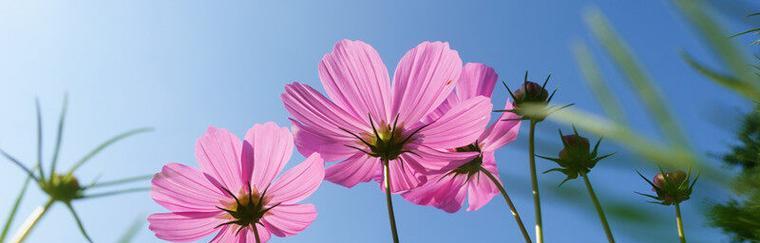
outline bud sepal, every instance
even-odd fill
[[[544,174],[554,171],[563,173],[567,177],[559,184],[561,185],[570,180],[578,178],[579,175],[584,175],[590,172],[593,167],[600,161],[613,155],[614,153],[607,154],[602,156],[598,156],[598,149],[603,138],[599,138],[593,148],[591,150],[588,138],[580,136],[575,127],[573,127],[573,134],[569,135],[564,135],[560,129],[559,134],[564,147],[559,153],[558,158],[553,158],[537,155],[537,157],[556,162],[559,167],[545,171]]]

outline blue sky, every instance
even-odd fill
[[[696,149],[705,154],[724,152],[732,140],[733,119],[749,106],[746,102],[695,74],[679,57],[679,51],[686,50],[709,63],[713,60],[668,1],[627,2],[623,1],[480,1],[392,1],[355,1],[226,1],[220,2],[194,1],[0,2],[0,114],[0,147],[30,164],[35,159],[34,97],[42,101],[47,143],[45,156],[50,157],[56,116],[64,93],[69,92],[71,100],[60,165],[65,169],[95,145],[122,130],[151,125],[157,131],[131,138],[106,150],[77,173],[83,183],[102,175],[103,180],[155,173],[167,162],[180,162],[196,166],[193,152],[195,140],[210,125],[227,128],[241,135],[253,124],[271,121],[287,126],[287,116],[279,97],[286,82],[301,81],[320,88],[316,64],[335,42],[344,38],[365,40],[378,50],[391,71],[406,50],[425,40],[448,41],[466,62],[483,62],[495,68],[502,79],[516,86],[526,69],[538,80],[551,72],[553,79],[550,86],[559,88],[556,103],[575,103],[578,108],[601,114],[601,109],[583,81],[570,47],[577,42],[589,42],[616,97],[621,98],[631,125],[647,136],[657,136],[657,130],[628,86],[592,40],[582,18],[583,12],[594,6],[604,12],[653,77]],[[320,216],[309,229],[296,236],[283,239],[275,238],[272,242],[386,242],[390,241],[383,195],[372,182],[348,189],[326,182],[308,201],[317,205]],[[501,198],[496,198],[480,211],[449,214],[436,209],[417,206],[394,197],[401,240],[405,242],[520,242],[519,233]],[[649,191],[633,169],[654,170],[621,151],[622,156],[600,163],[591,175],[602,201],[636,202],[661,222],[645,229],[617,217],[610,220],[619,242],[675,241],[675,229],[671,208],[648,204],[632,191]],[[557,189],[562,176],[550,174],[539,176],[543,192],[546,239],[551,242],[604,242],[604,235],[584,193],[571,203],[561,191],[581,187],[579,180]],[[75,202],[95,242],[112,242],[138,217],[165,210],[154,203],[147,192]],[[502,175],[527,225],[533,225],[526,151],[527,132],[521,134],[519,140],[496,154]],[[30,237],[29,242],[83,242],[65,208],[57,204]],[[707,202],[723,200],[724,193],[711,197],[703,194],[685,204],[686,232],[693,242],[711,242],[727,240],[718,230],[708,227],[701,212]],[[7,212],[25,176],[9,162],[0,163],[0,210]],[[16,225],[45,199],[43,193],[34,187],[22,207]],[[540,125],[539,138],[556,143],[556,125],[549,122]],[[135,242],[158,242],[145,225]],[[497,86],[494,102],[502,105],[507,91]],[[548,161],[538,161],[539,171],[552,168]],[[608,141],[604,151],[620,150]],[[538,150],[548,155],[557,152],[551,149]],[[289,165],[302,161],[296,155]],[[639,215],[635,209],[621,209]]]

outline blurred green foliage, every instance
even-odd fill
[[[756,107],[753,111],[747,114],[742,127],[738,132],[738,139],[741,143],[733,146],[731,152],[723,156],[724,163],[742,168],[739,176],[732,182],[731,186],[736,197],[724,203],[714,205],[708,214],[712,225],[721,229],[732,236],[733,240],[737,242],[760,242],[760,107]]]

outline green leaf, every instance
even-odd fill
[[[97,146],[97,147],[87,154],[81,159],[75,163],[73,167],[69,170],[68,174],[70,175],[74,172],[85,163],[104,149],[114,143],[131,136],[141,133],[148,132],[154,130],[151,128],[140,128],[136,129],[122,133],[108,140]]]
[[[22,188],[17,197],[3,227],[2,233],[0,235],[0,242],[5,242],[5,240],[13,222],[18,209],[22,202],[28,187],[28,186],[32,180],[32,177],[27,177],[24,182]]]

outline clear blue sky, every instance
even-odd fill
[[[46,125],[46,157],[50,157],[55,121],[64,91],[70,94],[71,100],[60,165],[66,168],[99,142],[119,132],[140,126],[154,126],[157,131],[129,139],[105,151],[77,174],[85,183],[102,174],[103,180],[154,173],[166,162],[180,162],[196,166],[193,149],[196,138],[210,125],[227,128],[241,135],[253,124],[271,121],[287,126],[287,115],[279,98],[285,83],[298,80],[322,89],[317,78],[317,62],[340,38],[361,39],[375,46],[391,71],[403,53],[423,40],[447,40],[466,62],[482,62],[494,67],[502,79],[516,85],[526,69],[537,80],[552,72],[551,86],[560,88],[556,103],[575,103],[578,108],[601,114],[601,109],[584,83],[570,50],[574,41],[592,41],[581,14],[592,5],[601,9],[636,52],[665,95],[668,107],[677,114],[694,146],[704,153],[721,153],[732,140],[732,122],[725,119],[704,119],[715,114],[732,118],[748,104],[694,73],[679,58],[679,50],[687,50],[708,62],[712,59],[668,1],[603,1],[524,1],[459,1],[395,1],[372,3],[368,1],[150,1],[0,2],[0,114],[0,146],[30,164],[35,159],[34,97],[41,97]],[[360,185],[351,190],[326,182],[308,201],[316,204],[320,216],[305,232],[291,238],[274,238],[273,242],[386,242],[390,241],[383,195],[374,183]],[[479,211],[448,214],[440,210],[412,205],[398,197],[394,197],[401,239],[405,242],[520,242],[519,234],[500,197]],[[632,169],[652,170],[624,152],[619,158],[600,163],[591,175],[602,201],[632,201],[662,222],[646,229],[613,217],[610,222],[620,242],[675,242],[675,229],[671,208],[644,203],[645,199],[631,192],[649,190]],[[604,242],[604,236],[583,190],[572,204],[561,192],[581,186],[579,180],[557,189],[561,175],[542,175],[546,239],[550,242]],[[147,192],[74,203],[96,243],[114,241],[135,218],[165,210],[153,202]],[[518,141],[496,154],[502,175],[528,226],[534,224],[528,187],[526,145],[527,133],[522,133]],[[627,115],[634,127],[648,135],[656,135],[653,124],[619,75],[599,52],[597,43],[590,42],[597,59],[605,62],[601,68],[626,108]],[[57,204],[32,235],[29,242],[83,242],[67,210]],[[701,210],[708,201],[722,200],[723,193],[711,198],[703,194],[686,203],[686,232],[693,242],[714,242],[727,240],[718,230],[706,226]],[[15,167],[4,160],[0,165],[0,210],[3,220],[25,176]],[[34,187],[22,207],[16,225],[44,200],[43,193]],[[541,138],[557,144],[556,125],[548,123],[539,126]],[[157,242],[145,225],[135,242]],[[495,103],[502,104],[506,91],[498,86]],[[539,171],[551,168],[549,162],[539,160]],[[605,151],[619,150],[608,142]],[[290,166],[303,159],[295,156]],[[555,154],[552,148],[541,152]]]

